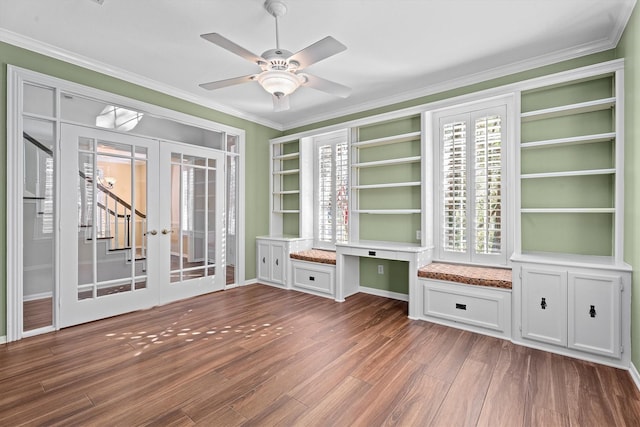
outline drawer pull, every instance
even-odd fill
[[[371,256],[376,256],[376,251],[368,251],[368,255]]]
[[[594,318],[596,317],[596,313],[595,306],[591,304],[589,312],[590,317]]]
[[[455,306],[456,309],[465,310],[466,310],[467,305],[465,304],[456,303]]]
[[[309,280],[311,281],[315,281],[315,277],[313,276],[309,276]]]
[[[277,258],[275,261],[275,265],[278,266],[279,265],[279,261]]]
[[[546,309],[547,305],[546,300],[546,298],[542,297],[540,305],[542,310]]]
[[[266,258],[264,257],[263,256],[262,261],[263,264],[266,263]]]

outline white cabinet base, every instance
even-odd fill
[[[418,279],[419,294],[418,307],[419,319],[506,339],[511,338],[511,294],[509,290],[428,279]]]
[[[310,262],[291,259],[292,271],[292,289],[312,294],[331,298],[335,298],[335,265]]]
[[[630,365],[631,340],[630,335],[630,317],[631,270],[628,265],[578,256],[564,259],[559,256],[518,255],[513,257],[513,293],[514,315],[512,320],[513,342],[522,345],[619,368],[628,369]]]

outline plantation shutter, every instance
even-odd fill
[[[315,213],[316,231],[314,247],[334,249],[336,242],[346,242],[348,238],[348,224],[349,220],[348,203],[348,185],[349,173],[347,131],[341,131],[327,135],[315,138],[316,153],[315,158],[316,166],[315,189],[316,195],[315,200]]]
[[[475,223],[474,229],[475,235],[475,252],[479,254],[500,254],[502,246],[501,235],[501,227],[502,207],[501,198],[502,176],[502,136],[501,117],[496,115],[475,118]]]
[[[442,226],[443,234],[443,250],[461,253],[467,253],[467,172],[466,168],[467,146],[466,131],[467,123],[463,121],[454,121],[449,123],[445,123],[442,128],[443,140],[442,168],[443,174],[442,181],[443,189],[443,222]]]
[[[317,239],[322,242],[332,242],[333,238],[333,193],[332,189],[333,185],[333,172],[332,145],[321,145],[318,149],[319,185],[318,192],[318,234]]]
[[[439,137],[440,177],[439,223],[440,231],[440,258],[446,260],[485,263],[506,263],[503,235],[503,176],[505,169],[503,160],[504,122],[506,115],[506,108],[500,107],[441,117],[438,120]]]

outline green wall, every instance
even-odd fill
[[[625,58],[625,243],[624,247],[625,255],[625,261],[634,268],[640,265],[640,199],[638,192],[640,185],[640,150],[637,145],[640,141],[640,98],[638,94],[640,87],[640,8],[636,6],[618,46],[617,53],[619,57]],[[632,318],[631,322],[632,342],[632,362],[636,368],[640,368],[640,295],[639,282],[634,271],[632,291]]]
[[[0,337],[6,333],[6,207],[6,157],[7,153],[6,122],[7,65],[13,65],[138,100],[245,130],[246,134],[246,185],[245,204],[246,208],[245,239],[245,275],[247,280],[256,278],[255,265],[255,236],[268,234],[269,205],[268,192],[269,161],[269,139],[279,136],[282,132],[241,119],[174,97],[61,61],[4,43],[0,43],[0,125],[0,171],[0,239]]]

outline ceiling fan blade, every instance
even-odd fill
[[[253,81],[256,75],[248,75],[244,76],[217,81],[200,84],[199,86],[207,90],[213,90],[235,85]]]
[[[228,39],[217,33],[208,33],[200,35],[202,38],[215,44],[235,54],[252,62],[257,64],[261,62],[266,62],[263,58],[255,54],[240,46]]]
[[[276,112],[290,110],[289,96],[281,96],[279,97],[275,95],[272,95],[274,111]]]
[[[349,96],[351,92],[351,88],[316,76],[304,73],[303,75],[307,81],[302,86],[310,87],[315,89],[321,91],[340,97],[345,98]]]
[[[289,58],[289,62],[294,61],[298,62],[300,65],[297,70],[301,70],[315,63],[341,52],[347,49],[346,46],[330,36],[324,38],[305,48],[294,54]]]

